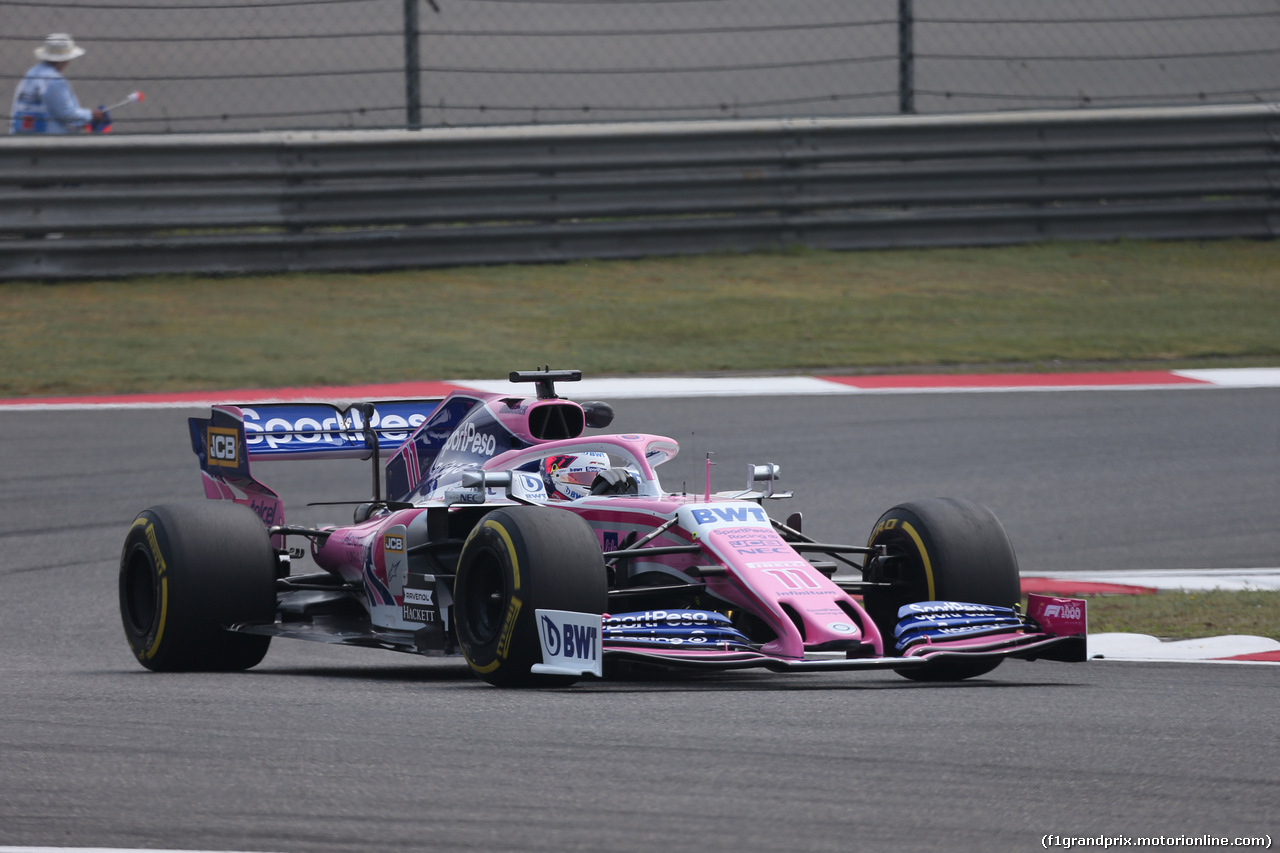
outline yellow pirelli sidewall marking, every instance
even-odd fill
[[[481,666],[473,661],[465,644],[462,644],[463,655],[469,666],[477,673],[488,673],[498,666],[499,660],[495,660],[486,665]],[[482,528],[482,525],[476,525],[471,531],[464,542],[463,548],[464,552]],[[457,581],[455,577],[455,594]]]
[[[484,674],[491,672],[499,665],[500,661],[496,658],[488,664],[483,666],[476,664],[471,658],[464,646],[463,650],[465,659],[474,672]]]
[[[463,648],[464,657],[475,672],[485,674],[497,668],[508,655],[511,639],[522,605],[521,599],[513,594],[505,615],[495,659],[488,664],[478,665],[471,658],[466,648]],[[464,548],[482,527],[496,531],[502,540],[507,550],[513,575],[514,591],[518,592],[521,588],[519,565],[514,544],[509,534],[501,524],[494,520],[486,520],[483,524],[474,528],[464,544]]]
[[[496,521],[492,520],[488,520],[484,522],[484,526],[497,531],[507,547],[514,578],[514,588],[517,592],[521,590],[520,570],[515,548],[513,542],[508,533],[503,526]]]
[[[139,517],[132,523],[129,536],[132,536],[133,530],[139,527],[144,527],[148,522],[143,518]],[[126,633],[126,639],[128,640],[131,650],[142,660],[142,651],[135,646],[132,638]],[[121,558],[126,560],[126,557]]]
[[[868,539],[868,545],[871,545],[875,539],[882,531],[895,529],[899,520],[895,518],[882,520],[876,525]]]
[[[901,528],[909,535],[916,545],[921,556],[927,582],[928,600],[932,601],[936,599],[935,584],[929,555],[917,531],[907,521],[901,521]]]
[[[150,659],[157,651],[164,633],[167,614],[167,578],[161,578],[161,605],[159,623],[154,641],[150,648],[143,655],[144,659]]]
[[[509,604],[500,640],[496,650],[497,658],[506,659],[509,653],[511,640],[522,605],[522,601],[517,597],[513,596]]]
[[[520,568],[514,544],[507,530],[498,521],[486,520],[483,525],[497,532],[506,546],[513,575],[513,593],[506,612],[496,653],[498,659],[506,659],[509,653],[511,640],[518,619],[522,604],[518,594],[521,590]]]
[[[147,660],[153,657],[157,652],[163,637],[167,615],[167,565],[159,547],[154,525],[145,519],[140,518],[135,521],[133,526],[145,525],[145,533],[156,567],[160,583],[160,603],[159,620],[154,639],[150,647],[140,653],[140,659]]]

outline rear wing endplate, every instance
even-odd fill
[[[262,459],[373,458],[374,468],[374,492],[377,497],[380,457],[400,447],[437,407],[442,397],[418,400],[355,404],[344,408],[326,404],[266,404],[251,406],[214,406],[210,418],[188,418],[192,448],[199,459],[206,496],[215,500],[229,500],[251,507],[268,527],[284,525],[284,506],[277,493],[253,477],[249,462]]]

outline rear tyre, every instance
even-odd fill
[[[197,504],[170,504],[151,507],[139,514],[128,533],[122,550],[119,583],[120,610],[126,638],[138,662],[153,671],[237,671],[251,668],[262,660],[269,647],[270,637],[227,632],[228,625],[244,622],[273,622],[275,611],[275,571],[277,559],[262,521],[249,508],[228,502]]]
[[[606,572],[600,545],[588,524],[573,513],[553,508],[520,506],[499,509],[487,514],[466,539],[459,559],[454,590],[454,617],[459,643],[473,672],[490,684],[505,687],[570,685],[576,677],[532,675],[529,668],[542,661],[535,614],[538,608],[602,614],[607,606]]]
[[[899,504],[882,515],[874,529],[868,545],[886,545],[889,559],[869,562],[866,580],[892,583],[889,589],[867,592],[863,604],[885,639],[888,654],[892,646],[898,611],[903,605],[930,600],[955,601],[1010,607],[1019,603],[1021,592],[1016,556],[1003,526],[989,508],[960,499],[940,498]],[[906,678],[923,681],[948,681],[969,678],[988,673],[1001,663],[999,659],[967,661],[938,661],[930,665],[896,670]]]

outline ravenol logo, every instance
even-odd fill
[[[207,430],[206,440],[207,454],[207,462],[209,466],[239,467],[237,429],[231,428],[210,426]]]

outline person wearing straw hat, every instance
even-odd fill
[[[41,62],[31,68],[16,88],[11,113],[11,134],[64,134],[82,130],[92,122],[104,118],[104,110],[96,108],[92,109],[81,107],[70,85],[62,73],[69,62],[83,55],[86,51],[77,45],[70,35],[63,33],[53,33],[33,52]]]

